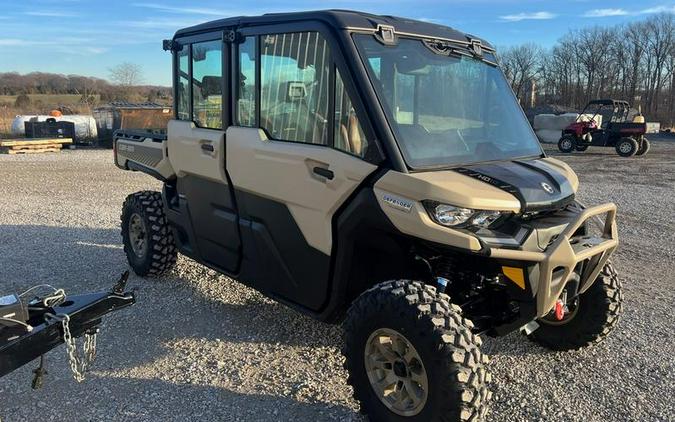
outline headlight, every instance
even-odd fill
[[[485,228],[489,227],[492,224],[504,214],[499,211],[479,211],[471,220],[471,224],[477,226]]]
[[[487,210],[477,210],[440,203],[433,201],[422,201],[432,219],[438,224],[449,227],[453,227],[462,225],[486,228],[493,224],[505,214],[504,212]]]
[[[432,210],[432,217],[440,224],[446,226],[455,226],[464,223],[474,214],[474,210],[466,208],[457,207],[445,204],[436,204]]]

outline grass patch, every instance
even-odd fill
[[[45,105],[78,105],[82,97],[83,96],[76,94],[27,94],[32,103],[41,103]],[[0,95],[0,103],[4,103],[14,105],[17,97],[16,95]],[[96,101],[98,101],[100,97],[99,95],[95,95]]]

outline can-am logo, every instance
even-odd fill
[[[541,186],[543,190],[550,194],[554,194],[555,191],[554,188],[547,183],[543,182],[541,182]]]

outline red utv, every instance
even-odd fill
[[[633,121],[629,121],[630,106],[628,102],[619,100],[604,99],[590,101],[583,110],[575,122],[563,129],[561,138],[558,142],[558,147],[561,152],[570,153],[574,151],[585,151],[589,146],[614,147],[617,153],[623,157],[646,154],[650,147],[649,141],[645,138],[646,124],[642,116],[638,115]],[[602,123],[598,125],[599,120],[598,116],[602,116]],[[592,114],[591,119],[585,119],[588,114]]]

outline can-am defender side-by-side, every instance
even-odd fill
[[[584,108],[577,120],[563,129],[561,138],[558,142],[558,147],[561,152],[568,153],[575,151],[585,151],[590,146],[613,147],[619,156],[626,157],[645,155],[650,150],[650,144],[645,135],[647,128],[643,115],[637,115],[634,120],[629,121],[630,106],[628,102],[619,100],[604,99],[590,101]],[[591,118],[586,117],[591,114]]]
[[[446,27],[406,19],[344,11],[321,11],[223,19],[180,30],[163,45],[173,53],[176,115],[165,136],[118,131],[114,143],[116,163],[120,168],[145,172],[163,181],[163,192],[144,191],[130,195],[124,204],[121,221],[125,252],[136,274],[157,276],[174,266],[177,251],[318,319],[343,322],[345,366],[361,409],[376,421],[482,420],[488,406],[490,377],[479,334],[499,336],[522,328],[534,342],[555,350],[572,350],[599,342],[614,328],[621,310],[621,287],[609,259],[618,244],[614,204],[586,207],[574,201],[579,179],[565,163],[546,157],[496,62],[494,50],[487,42]]]

